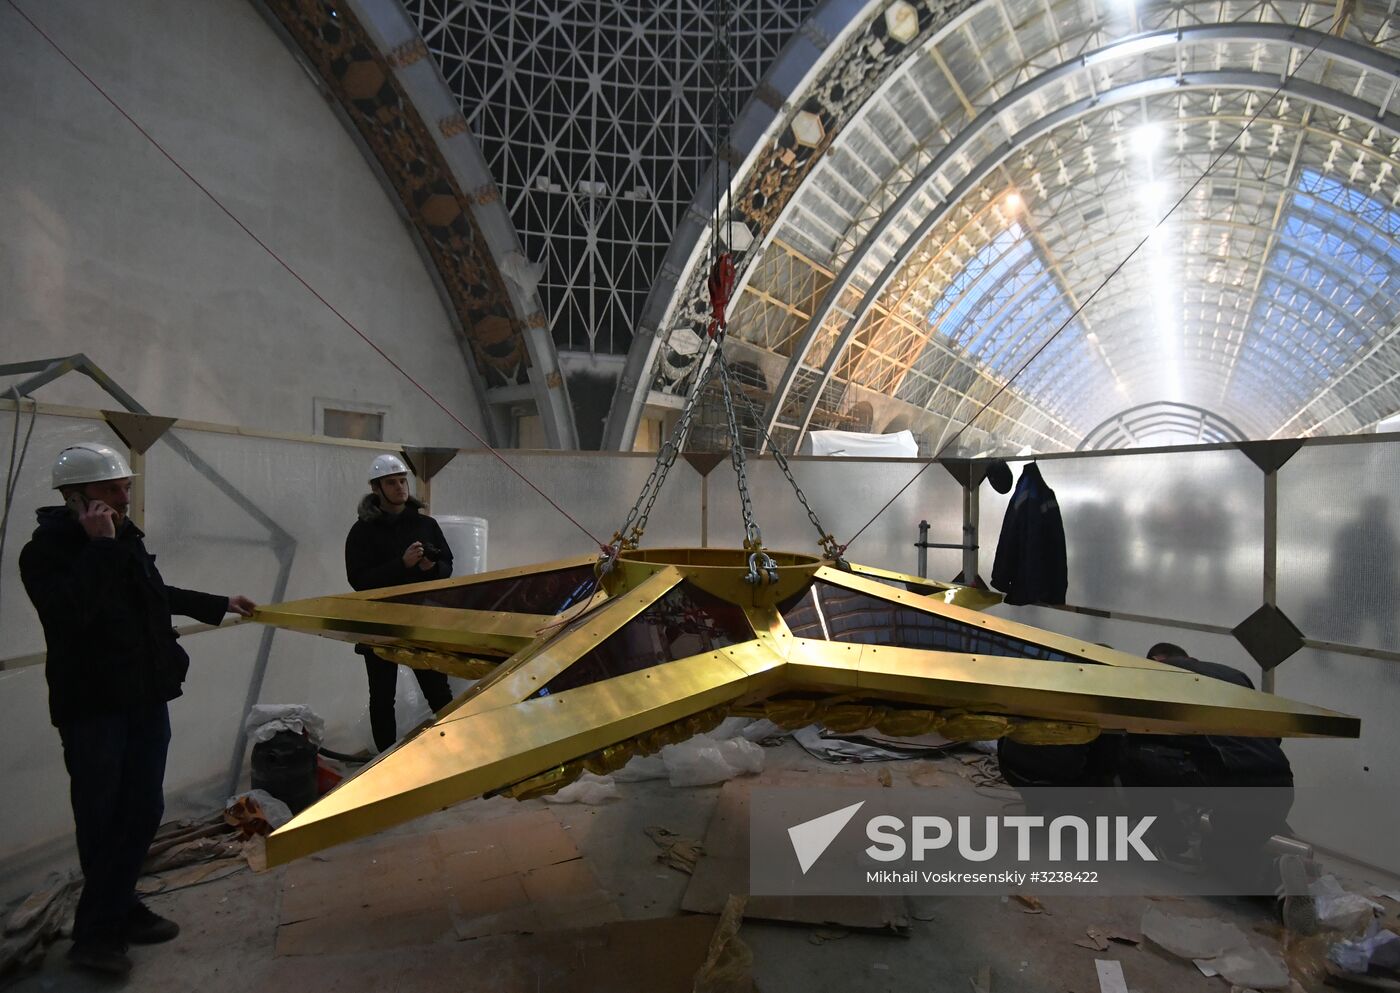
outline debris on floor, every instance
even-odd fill
[[[1375,914],[1384,910],[1382,905],[1362,895],[1348,891],[1335,875],[1327,874],[1310,883],[1308,889],[1315,902],[1318,923],[1324,928],[1350,933],[1364,929]]]
[[[73,871],[52,873],[46,881],[7,916],[4,925],[4,937],[0,941],[0,977],[37,967],[51,942],[71,933],[73,915],[81,889],[81,878]]]
[[[1129,993],[1123,971],[1122,964],[1116,960],[1094,960],[1099,983],[1100,993]]]
[[[585,805],[600,805],[610,800],[619,798],[617,787],[612,776],[584,772],[579,779],[553,793],[542,797],[546,802],[557,804],[579,803]]]
[[[292,813],[287,804],[261,789],[255,789],[230,797],[223,812],[223,822],[229,826],[237,829],[242,837],[265,836],[291,820]]]
[[[1391,991],[1400,991],[1400,980],[1377,975],[1359,975],[1348,973],[1331,962],[1327,963],[1326,980],[1328,985],[1350,990]]]
[[[1328,959],[1347,973],[1365,975],[1374,968],[1400,973],[1400,935],[1381,926],[1381,921],[1373,919],[1361,937],[1335,943],[1329,948]]]
[[[1085,930],[1086,938],[1075,940],[1074,945],[1099,952],[1108,951],[1109,943],[1106,935],[1100,929],[1091,927]]]
[[[947,741],[936,736],[927,736],[923,739],[893,739],[874,733],[835,733],[813,725],[792,731],[793,739],[811,755],[826,762],[837,763],[880,762],[933,758],[964,747],[963,743]]]
[[[659,826],[651,826],[646,829],[647,834],[660,850],[656,857],[656,861],[689,875],[693,874],[698,860],[705,853],[702,845],[696,840],[684,837]]]
[[[1040,914],[1045,912],[1045,909],[1037,897],[1029,895],[1015,894],[1014,899],[1018,902],[1023,905],[1022,913],[1033,914]]]
[[[1251,988],[1261,991],[1287,989],[1290,983],[1290,976],[1286,965],[1280,956],[1252,945],[1247,945],[1230,949],[1209,962],[1217,974],[1235,986]]]
[[[1154,907],[1148,907],[1142,916],[1141,931],[1145,938],[1164,950],[1182,959],[1213,959],[1232,948],[1249,944],[1249,938],[1233,924],[1212,918],[1188,918],[1169,915]]]
[[[825,943],[844,939],[850,936],[853,932],[843,929],[818,929],[809,934],[809,942],[815,945],[820,945]]]
[[[979,967],[976,977],[970,977],[970,983],[974,993],[992,993],[992,973],[990,965],[984,964]]]
[[[1282,957],[1256,945],[1234,924],[1211,918],[1187,918],[1168,915],[1151,906],[1143,913],[1142,935],[1157,946],[1178,957],[1191,960],[1204,976],[1219,976],[1235,986],[1263,991],[1288,988],[1291,979],[1289,969]]]
[[[694,993],[756,993],[752,972],[753,958],[751,949],[737,936],[743,921],[746,896],[730,895],[713,933],[706,960],[695,976]]]
[[[757,774],[763,770],[764,752],[762,747],[742,737],[720,739],[701,734],[681,743],[664,746],[660,754],[668,772],[670,786],[675,787],[700,786],[725,782],[741,775]]]

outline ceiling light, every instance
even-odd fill
[[[1007,193],[1003,201],[1003,204],[1006,210],[1013,213],[1020,211],[1023,206],[1023,200],[1020,194],[1014,190]]]
[[[1159,123],[1151,122],[1142,125],[1130,132],[1130,144],[1135,152],[1145,157],[1154,156],[1163,143],[1165,135],[1163,127]]]
[[[1155,34],[1128,39],[1119,43],[1112,44],[1083,56],[1083,65],[1089,66],[1147,52],[1160,48],[1176,44],[1178,40],[1177,32],[1172,30]],[[1132,7],[1132,0],[1121,0],[1125,6]]]

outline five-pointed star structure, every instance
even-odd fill
[[[268,838],[269,863],[281,863],[481,795],[536,796],[559,789],[586,771],[602,773],[712,727],[729,714],[765,716],[788,728],[816,723],[838,732],[873,727],[896,737],[937,732],[951,739],[1009,738],[1034,744],[1087,742],[1103,731],[1280,736],[1358,736],[1359,720],[981,613],[995,598],[976,590],[799,554],[775,553],[777,583],[749,585],[746,552],[730,549],[665,548],[624,552],[599,580],[592,556],[402,587],[311,599],[259,608],[256,621],[374,645],[384,658],[480,680],[442,712]]]

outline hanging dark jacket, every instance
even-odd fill
[[[1053,492],[1045,482],[1037,465],[1032,462],[1023,468],[1005,515],[995,557],[991,580],[993,587],[1006,594],[1005,602],[1014,605],[1042,603],[1064,604],[1067,590],[1067,566],[1065,536],[1060,510]]]
[[[388,514],[382,510],[375,494],[367,493],[357,507],[357,519],[346,538],[345,555],[347,578],[353,589],[360,591],[430,581],[451,576],[453,564],[452,552],[437,522],[422,512],[422,503],[410,496],[405,507],[399,514]],[[402,557],[406,549],[416,541],[434,545],[442,551],[434,560],[436,568],[428,570],[404,566]],[[357,645],[357,651],[364,655],[368,650],[366,645]]]
[[[20,573],[25,588],[38,613],[47,643],[46,667],[51,720],[56,727],[74,720],[121,712],[178,698],[189,661],[172,627],[171,614],[180,614],[208,624],[218,624],[228,610],[228,598],[166,585],[144,545],[144,535],[129,518],[122,521],[113,538],[91,538],[65,506],[39,508],[38,526],[20,554]]]

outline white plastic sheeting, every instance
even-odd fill
[[[808,431],[803,437],[800,454],[814,456],[864,457],[873,458],[915,458],[919,455],[917,443],[911,431],[905,430],[888,434],[879,434],[834,430]]]

